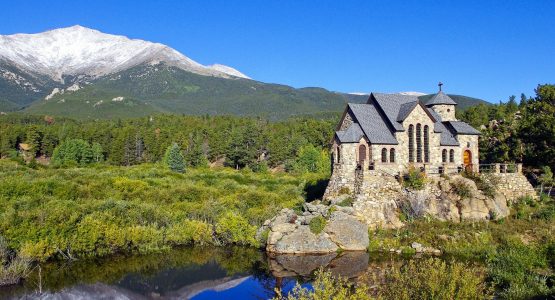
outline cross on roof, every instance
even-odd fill
[[[440,93],[442,91],[442,87],[443,83],[441,82],[438,83],[439,89]]]

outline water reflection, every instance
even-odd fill
[[[42,266],[41,276],[35,271],[23,284],[7,288],[0,288],[0,299],[88,299],[93,298],[116,299],[267,299],[275,296],[275,287],[281,288],[287,293],[297,281],[308,284],[314,271],[321,267],[330,270],[333,274],[354,278],[365,272],[368,266],[369,256],[364,252],[346,252],[341,254],[315,255],[268,255],[255,249],[245,248],[187,248],[164,253],[142,256],[120,257],[98,260],[82,260],[70,263],[49,264]]]

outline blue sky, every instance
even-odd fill
[[[530,96],[538,83],[555,83],[555,1],[391,1],[116,1],[8,1],[0,9],[0,34],[31,33],[78,24],[105,32],[167,44],[202,64],[222,63],[236,68],[256,80],[287,84],[295,87],[316,86],[342,92],[386,92],[409,91],[436,92],[438,81],[442,81],[446,92],[477,97],[495,102],[523,92]]]

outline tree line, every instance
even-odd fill
[[[72,163],[80,165],[103,161],[114,165],[129,166],[147,162],[161,162],[168,148],[175,144],[181,151],[187,166],[196,167],[206,166],[210,163],[216,163],[239,169],[247,167],[256,170],[286,166],[287,170],[312,171],[324,171],[329,168],[329,155],[326,149],[332,137],[336,120],[329,119],[297,118],[279,122],[270,122],[261,118],[222,116],[192,116],[158,115],[142,118],[118,120],[75,120],[66,118],[12,114],[0,117],[0,157],[17,157],[22,144],[26,144],[27,151],[30,157],[40,157],[51,158],[55,164],[65,164]]]

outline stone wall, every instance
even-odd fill
[[[443,122],[444,121],[456,121],[455,110],[455,105],[434,105],[432,108],[437,114],[441,116]]]
[[[510,201],[514,201],[520,197],[527,196],[534,198],[538,197],[536,192],[533,187],[527,179],[522,173],[517,171],[516,173],[497,173],[491,174],[497,182],[496,184],[497,190],[505,200]]]

